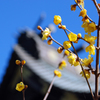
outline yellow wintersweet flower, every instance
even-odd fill
[[[92,44],[91,44],[85,48],[85,51],[90,53],[88,54],[90,55],[92,55],[90,54],[95,55],[95,46]]]
[[[71,33],[68,34],[69,40],[73,42],[77,40],[77,35],[71,32]]]
[[[87,66],[93,62],[93,56],[91,59],[91,55],[88,55],[88,59],[86,58],[82,59],[82,66],[84,66],[89,67]]]
[[[60,61],[59,68],[60,69],[62,70],[64,66],[65,68],[67,65],[65,60],[64,59],[61,63]]]
[[[82,26],[80,27],[83,27],[86,33],[90,34],[90,33],[95,31],[96,30],[96,26],[95,23],[91,22],[92,23],[87,22],[83,22]]]
[[[82,11],[81,9],[79,16],[85,17],[87,15],[87,11],[88,10],[84,9]]]
[[[74,64],[76,61],[76,55],[75,55],[71,53],[70,54],[67,58],[68,58],[68,62],[72,65],[74,65]]]
[[[54,17],[54,21],[55,25],[56,25],[60,24],[62,20],[60,16],[59,15],[55,15]]]
[[[49,36],[51,32],[49,29],[50,28],[46,28],[42,33],[43,37],[42,36],[42,40],[47,40],[47,39]]]
[[[69,49],[71,46],[71,42],[69,41],[64,41],[63,43],[64,49]]]
[[[98,38],[96,36],[92,36],[88,34],[86,35],[85,35],[84,39],[87,41],[91,44],[95,44],[95,40]]]
[[[89,23],[89,24],[88,28],[89,26],[89,31],[92,32],[94,32],[96,29],[96,24],[93,22]]]
[[[80,27],[84,28],[88,27],[89,23],[90,22],[83,22],[82,26]]]
[[[84,79],[86,74],[87,79],[91,78],[90,77],[90,72],[88,70],[84,70],[85,74],[85,75],[84,74],[82,70],[80,73],[82,76],[83,77],[84,77]]]
[[[68,56],[70,53],[67,49],[66,51],[65,49],[64,54]]]
[[[71,5],[71,10],[74,11],[76,10],[76,6],[78,5],[75,4],[73,5]]]
[[[16,90],[20,92],[21,91],[25,88],[25,86],[23,82],[21,82],[16,85]]]
[[[75,61],[74,64],[74,66],[76,66],[80,65],[79,61]]]
[[[54,70],[54,75],[58,76],[60,78],[62,76],[60,71],[56,70]]]

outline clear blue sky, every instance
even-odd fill
[[[46,16],[42,24],[42,27],[46,27],[48,24],[53,23],[53,19],[54,15],[60,15],[62,18],[62,24],[65,24],[68,29],[77,34],[82,32],[83,38],[85,33],[83,28],[81,28],[82,23],[81,18],[82,20],[82,17],[78,17],[80,10],[77,6],[77,8],[75,12],[71,11],[70,8],[71,4],[74,4],[74,0],[36,0],[0,0],[0,32],[1,36],[0,41],[0,83],[6,71],[7,66],[8,66],[11,55],[13,51],[13,46],[17,43],[16,36],[20,35],[19,34],[19,30],[24,29],[27,27],[32,28],[33,28],[36,23],[38,20],[41,14],[41,13],[45,13]],[[87,9],[87,13],[90,17],[92,20],[96,22],[97,25],[98,21],[98,15],[95,7],[92,1],[93,0],[85,0],[85,8]],[[56,33],[52,34],[54,38],[62,44],[63,42],[63,41],[67,40],[67,38],[64,32],[61,30],[57,28],[57,29]],[[82,58],[87,57],[88,53],[81,52],[79,54]],[[77,47],[83,44],[85,42],[81,41],[75,46]],[[58,47],[57,45],[53,44],[53,46]],[[95,35],[96,35],[96,31],[95,33],[91,33]],[[98,2],[100,1],[98,0],[97,0]],[[95,65],[94,63],[93,65]]]

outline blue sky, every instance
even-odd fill
[[[74,12],[70,10],[70,7],[73,3],[74,5],[74,0],[35,0],[0,0],[0,13],[1,11],[0,20],[0,32],[1,36],[0,43],[0,57],[1,55],[0,64],[0,82],[1,82],[6,71],[7,66],[8,66],[11,55],[13,51],[13,47],[17,42],[16,36],[20,36],[19,31],[26,28],[26,27],[33,28],[35,27],[35,25],[39,18],[42,13],[46,14],[45,15],[45,18],[42,24],[43,29],[51,23],[53,23],[53,19],[54,15],[60,15],[62,19],[62,24],[66,25],[67,28],[73,32],[77,34],[80,33],[82,33],[83,38],[85,33],[83,28],[81,28],[82,22],[82,17],[78,17],[79,15],[80,9],[77,7],[76,11]],[[87,9],[87,13],[93,21],[97,24],[98,22],[98,15],[95,7],[92,1],[93,0],[85,0],[85,8]],[[57,30],[56,31],[56,32],[52,34],[53,38],[54,38],[62,44],[64,43],[62,42],[68,39],[63,31],[63,30],[58,29],[56,25]],[[83,51],[79,53],[80,57],[85,58],[83,57],[88,57],[88,53],[85,53],[84,50]],[[76,48],[84,44],[84,43],[85,42],[81,41],[76,45],[75,46]],[[56,47],[57,49],[58,45],[54,44],[52,45]],[[96,30],[95,32],[91,34],[94,35],[96,35]],[[95,63],[93,63],[93,66],[95,66]],[[100,1],[98,0],[97,0],[98,2]]]

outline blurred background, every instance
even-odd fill
[[[79,17],[80,9],[77,6],[76,11],[74,12],[70,10],[70,7],[71,5],[74,4],[74,0],[63,0],[63,1],[60,1],[60,0],[53,0],[53,1],[49,0],[39,0],[38,2],[37,0],[0,0],[0,12],[1,12],[1,15],[0,18],[1,18],[0,25],[0,34],[1,34],[0,44],[0,56],[1,56],[1,59],[0,59],[0,84],[1,84],[1,89],[0,90],[4,89],[4,92],[2,92],[2,100],[6,100],[6,96],[8,96],[9,99],[8,100],[12,100],[14,98],[11,96],[14,93],[14,97],[20,95],[19,98],[17,98],[13,100],[17,100],[22,97],[21,96],[19,92],[11,92],[12,91],[10,86],[12,86],[13,91],[14,91],[16,82],[20,82],[20,76],[18,76],[19,78],[17,78],[17,75],[21,74],[19,72],[17,73],[18,69],[17,69],[18,67],[15,65],[15,61],[17,59],[23,60],[25,58],[27,61],[28,63],[25,68],[28,69],[28,72],[25,73],[28,73],[29,77],[26,78],[28,78],[31,77],[30,80],[27,82],[27,79],[25,78],[26,84],[31,85],[31,88],[30,87],[28,91],[31,91],[29,93],[36,92],[34,89],[35,85],[32,84],[32,75],[36,79],[36,83],[33,82],[34,84],[40,84],[40,83],[43,85],[39,85],[39,87],[35,88],[37,90],[37,94],[34,94],[34,96],[32,97],[32,93],[30,99],[27,100],[31,100],[35,98],[35,100],[42,99],[52,78],[52,75],[50,80],[48,80],[48,77],[45,78],[44,75],[42,77],[41,74],[39,76],[37,71],[38,69],[35,69],[35,68],[31,69],[30,61],[31,63],[34,61],[34,63],[37,62],[36,64],[38,64],[39,63],[39,61],[42,62],[40,63],[41,66],[49,66],[51,68],[51,73],[54,70],[58,63],[62,58],[59,54],[56,54],[56,49],[59,47],[56,43],[53,43],[50,47],[45,44],[46,43],[46,41],[43,41],[43,44],[41,40],[41,35],[39,35],[40,34],[40,32],[37,28],[38,25],[41,25],[43,28],[44,29],[49,26],[53,28],[52,35],[54,39],[55,39],[61,43],[62,45],[64,41],[67,40],[67,38],[63,30],[58,29],[58,26],[54,25],[53,20],[54,15],[60,15],[62,19],[62,24],[66,25],[66,27],[73,32],[77,34],[79,33],[81,33],[84,38],[84,35],[85,33],[83,28],[81,28],[81,26],[83,22],[81,21],[82,20],[82,17]],[[66,87],[66,89],[64,90],[65,87],[61,88],[64,85],[62,84],[62,86],[57,86],[57,83],[55,83],[55,88],[54,89],[55,92],[53,92],[50,98],[48,98],[48,100],[65,100],[66,98],[69,98],[72,97],[72,94],[74,98],[76,97],[74,100],[85,100],[89,97],[91,98],[90,94],[89,96],[87,96],[89,91],[86,89],[86,91],[84,90],[80,93],[80,90],[72,91],[75,90],[74,88],[70,89],[71,86]],[[89,0],[85,0],[85,7],[87,9],[87,13],[90,17],[96,24],[98,24],[98,15],[95,7],[92,1]],[[74,44],[75,45],[75,48],[79,50],[78,54],[81,58],[88,58],[88,53],[85,52],[85,50],[83,48],[89,45],[84,42],[85,42],[80,40],[80,42],[78,44]],[[57,98],[57,95],[54,93],[57,92],[59,90],[60,91],[62,90],[63,92],[61,92],[62,96]],[[80,76],[78,76],[76,75],[76,77],[70,78],[71,81],[71,80],[76,78],[76,81],[79,79],[81,80]],[[66,69],[69,72],[69,74],[72,74],[73,71],[73,69]],[[40,90],[40,87],[43,87],[44,86],[46,89],[43,90]],[[94,33],[92,33],[93,36],[96,36],[96,31]],[[92,63],[92,66],[95,67],[95,62]],[[37,99],[37,94],[40,95],[40,98]],[[50,59],[52,57],[55,60],[53,61]],[[8,92],[10,93],[11,92],[11,95],[7,95]],[[29,54],[29,58],[25,58],[25,57],[28,57],[27,54]],[[48,54],[45,53],[46,51],[50,53]],[[42,91],[42,95],[41,92],[38,93],[38,91]],[[65,95],[67,90],[67,97]],[[7,89],[7,93],[5,93],[6,90],[5,89]],[[16,81],[13,82],[14,78]],[[95,56],[93,56],[95,61]],[[55,66],[55,67],[52,67],[52,68],[50,66]],[[65,75],[65,77],[70,77]],[[85,96],[82,94],[84,92]],[[73,100],[73,98],[68,100]],[[99,0],[96,1],[99,3]],[[21,55],[24,52],[25,54]],[[26,56],[22,56],[26,54]],[[56,56],[56,58],[53,55],[55,55]],[[58,59],[57,57],[61,57]],[[65,80],[61,80],[65,82]],[[7,83],[9,84],[6,86]],[[51,50],[51,51],[48,51],[48,50]],[[76,95],[73,94],[76,93]],[[52,95],[55,94],[55,96]],[[73,49],[71,48],[72,51]],[[32,56],[33,58],[31,59]],[[49,49],[47,49],[48,47]],[[47,59],[47,57],[49,58]],[[42,65],[41,63],[43,63]],[[31,75],[29,73],[31,73]],[[27,76],[27,74],[25,74]],[[43,82],[42,84],[41,82]],[[74,83],[73,85],[75,85]],[[57,91],[56,89],[58,89]],[[60,92],[58,94],[60,94]],[[79,96],[79,94],[81,95]],[[70,94],[71,96],[69,96]],[[26,98],[28,98],[28,96]],[[80,97],[81,99],[79,99]],[[32,62],[31,62],[32,59]],[[55,61],[56,61],[56,64]],[[80,85],[81,88],[81,85]],[[37,79],[38,78],[38,80]]]

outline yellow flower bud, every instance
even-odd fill
[[[20,66],[21,62],[20,60],[16,60],[15,62],[18,66],[19,64]]]
[[[59,47],[57,50],[58,53],[62,53],[63,49],[62,47]]]
[[[65,30],[66,28],[66,26],[64,25],[62,25],[62,29]]]
[[[51,45],[53,43],[52,39],[50,39],[47,41],[48,45]]]
[[[41,26],[38,26],[37,29],[39,30],[43,30]]]
[[[63,43],[64,49],[69,49],[71,46],[71,42],[69,41],[64,41]]]
[[[23,65],[27,62],[24,60],[22,60],[21,63]]]
[[[55,15],[54,17],[54,21],[55,25],[56,25],[60,24],[62,20],[60,16],[59,15]]]
[[[58,25],[58,28],[61,29],[62,29],[62,25]]]
[[[81,33],[78,33],[77,37],[80,38],[82,37]]]

